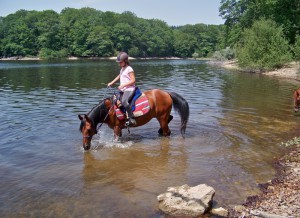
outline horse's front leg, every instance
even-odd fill
[[[122,135],[122,130],[119,126],[115,126],[114,129],[114,141],[119,141],[119,139]]]

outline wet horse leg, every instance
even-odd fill
[[[118,141],[120,139],[118,138],[122,136],[122,129],[118,126],[114,126],[114,141]]]
[[[169,115],[169,118],[168,118],[168,123],[170,123],[172,120],[173,119],[173,116],[172,115]],[[158,130],[159,135],[163,135],[163,129],[161,128]],[[169,131],[170,131],[170,130]],[[171,133],[171,132],[170,132]],[[169,135],[170,135],[170,134]]]
[[[173,116],[171,115],[169,115],[168,118],[163,117],[157,118],[160,124],[160,130],[159,128],[158,133],[162,136],[169,136],[171,133],[170,128],[169,130],[168,124],[173,118]]]

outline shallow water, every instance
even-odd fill
[[[99,135],[94,137],[91,151],[83,152],[77,114],[87,113],[97,102],[110,94],[105,85],[114,78],[119,70],[114,61],[64,61],[60,62],[26,61],[0,62],[0,136],[0,213],[0,217],[23,216],[29,217],[44,216],[53,216],[68,217],[72,216],[99,217],[160,217],[156,196],[166,191],[167,187],[187,184],[191,186],[205,183],[216,188],[215,203],[220,206],[243,203],[246,197],[258,193],[257,184],[265,182],[274,177],[273,161],[282,151],[281,143],[296,135],[299,129],[300,117],[295,115],[292,107],[291,90],[297,86],[296,81],[288,81],[260,75],[235,72],[207,65],[205,61],[181,60],[149,60],[132,62],[140,90],[158,88],[179,93],[190,103],[190,117],[185,138],[181,137],[179,129],[180,117],[173,111],[174,118],[170,125],[172,133],[171,137],[157,137],[158,122],[153,120],[144,126],[132,130],[130,135],[125,129],[121,143],[113,143],[111,129],[104,125]]]

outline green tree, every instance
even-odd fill
[[[68,48],[68,53],[72,55],[79,56],[85,56],[85,52],[88,50],[86,42],[88,37],[92,31],[93,27],[99,25],[101,18],[102,13],[94,9],[90,8],[83,8],[79,9],[65,8],[61,13],[61,34],[64,38],[63,45]]]
[[[37,50],[35,40],[36,38],[33,31],[30,27],[30,23],[28,23],[26,19],[30,13],[34,13],[33,12],[22,10],[20,10],[15,13],[9,15],[3,19],[2,33],[3,37],[2,44],[4,45],[3,52],[3,56],[17,56],[26,54],[29,55],[36,55],[38,51]]]
[[[117,23],[114,27],[112,33],[112,38],[114,42],[114,46],[118,51],[122,51],[129,52],[127,51],[131,48],[135,37],[134,32],[129,24],[123,23]]]
[[[197,39],[195,37],[183,32],[177,30],[177,31],[174,32],[175,38],[174,47],[176,56],[185,58],[187,57],[191,57],[194,52],[197,43]]]
[[[294,52],[295,60],[299,62],[300,60],[300,35],[297,35],[296,38],[294,48]]]
[[[199,54],[199,57],[206,57],[212,54],[216,49],[217,48],[223,34],[223,30],[221,26],[215,25],[195,24],[197,25],[187,25],[177,28],[180,31],[194,37],[196,40],[195,47],[193,48],[195,52]]]
[[[288,42],[284,37],[282,28],[277,26],[275,22],[271,20],[261,19],[263,20],[256,21],[251,28],[245,30],[242,35],[242,39],[236,49],[237,52],[237,56],[240,66],[248,68],[252,70],[266,70],[271,69],[282,66],[282,65],[291,60],[291,54],[289,50],[289,46]]]
[[[166,23],[160,20],[154,19],[148,21],[150,24],[150,28],[146,34],[145,37],[147,37],[146,43],[147,51],[147,55],[152,56],[156,56],[160,57],[164,56],[168,56],[172,55],[173,51],[173,45],[174,39],[172,30],[168,27]]]
[[[0,16],[0,55],[3,54],[4,48],[4,42],[3,44],[4,38],[4,27],[3,22],[4,24],[3,19],[4,18]]]
[[[221,0],[220,9],[219,7],[220,16],[225,19],[226,33],[226,41],[227,45],[232,45],[236,43],[239,39],[242,33],[245,28],[250,28],[254,22],[263,18],[268,19],[275,21],[278,25],[283,27],[283,32],[290,44],[294,44],[295,37],[300,31],[300,0]]]
[[[85,56],[92,56],[107,57],[113,55],[114,51],[113,50],[113,43],[110,38],[110,34],[108,29],[105,27],[101,26],[97,26],[93,28],[91,32],[88,36],[86,40],[86,46],[87,50],[82,54]]]
[[[53,50],[58,50],[62,49],[62,36],[60,30],[60,23],[59,14],[52,10],[48,10],[37,13],[33,16],[35,16],[37,21],[35,23],[31,29],[35,29],[37,40],[38,49],[41,50],[39,49],[45,48]]]
[[[52,10],[40,11],[42,12],[21,10],[9,15],[5,17],[0,17],[0,56],[15,56],[38,55],[44,58],[56,58],[63,57],[67,55],[80,56],[99,56],[103,57],[115,55],[117,51],[127,51],[131,55],[138,57],[160,57],[169,56],[190,57],[196,53],[201,57],[205,57],[211,54],[216,48],[220,47],[224,30],[222,26],[200,24],[177,27],[170,27],[163,21],[156,19],[146,19],[138,18],[134,13],[127,11],[120,14],[112,12],[104,12],[89,8],[74,9],[72,8],[65,8],[59,14]]]
[[[241,18],[247,9],[248,5],[250,1],[248,0],[221,0],[219,9],[219,13],[221,17],[225,20],[225,27],[226,25],[225,33],[226,31],[225,38],[225,44],[231,46],[233,46],[239,39],[241,35],[243,28],[243,27],[240,22]]]

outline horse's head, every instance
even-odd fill
[[[78,117],[81,121],[80,128],[81,133],[82,131],[83,139],[83,147],[85,150],[89,150],[91,146],[91,141],[94,134],[97,134],[97,125],[100,123],[107,123],[109,119],[107,119],[109,111],[111,107],[112,102],[110,98],[108,98],[99,102],[99,104],[93,107],[90,112],[88,112],[87,116],[86,114],[82,115],[78,115]]]
[[[297,112],[299,111],[300,103],[300,95],[298,90],[300,89],[296,90],[293,91],[294,106],[294,111]]]
[[[96,134],[96,128],[94,124],[90,118],[86,115],[78,115],[78,117],[81,121],[80,130],[82,132],[83,140],[83,146],[84,150],[89,150],[91,146],[91,141],[94,134]]]

